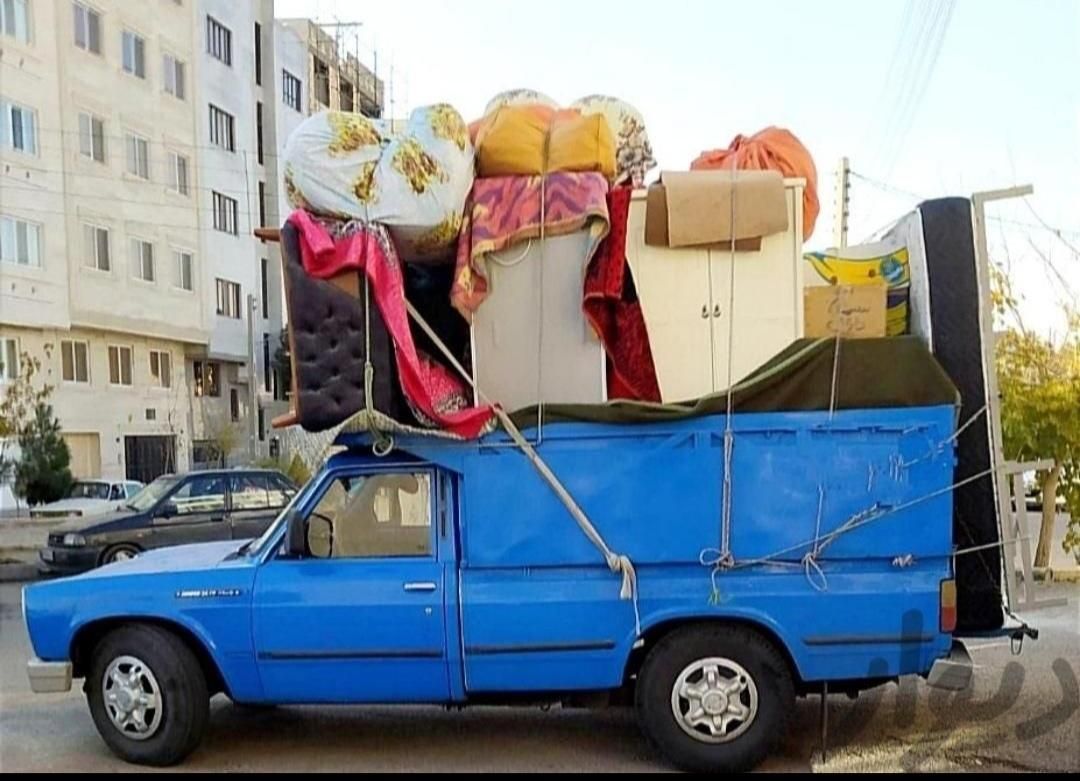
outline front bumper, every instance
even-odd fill
[[[39,550],[39,569],[46,572],[72,574],[89,570],[97,566],[101,552],[98,546],[75,547],[65,547],[49,546]]]
[[[27,672],[31,688],[34,693],[57,693],[66,692],[71,689],[73,666],[71,662],[47,662],[34,657],[27,662]]]
[[[972,659],[963,642],[954,639],[949,655],[934,662],[927,677],[927,684],[932,687],[949,691],[961,691],[967,689],[971,682],[973,671]]]

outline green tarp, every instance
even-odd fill
[[[836,365],[836,409],[878,408],[950,405],[959,404],[959,394],[954,384],[923,342],[917,336],[841,340],[838,353],[835,339],[802,339],[796,341],[732,388],[733,411],[744,412],[829,410]],[[663,422],[727,412],[727,391],[722,391],[695,400],[665,404],[619,401],[602,404],[543,404],[544,423],[569,421],[615,423]],[[538,406],[532,406],[515,411],[511,416],[515,425],[523,429],[537,426]]]

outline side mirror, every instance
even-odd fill
[[[300,516],[298,512],[292,511],[287,519],[286,552],[290,558],[302,558],[307,554],[306,533],[307,525],[305,519]]]
[[[179,515],[179,510],[175,502],[167,501],[159,508],[155,517],[168,519]]]

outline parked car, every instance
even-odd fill
[[[92,480],[77,480],[72,486],[66,498],[32,508],[30,512],[31,518],[42,519],[98,516],[121,509],[126,503],[144,488],[144,484],[136,481]]]
[[[297,487],[279,472],[259,469],[234,469],[201,471],[159,477],[122,505],[120,510],[93,519],[75,518],[49,533],[47,546],[40,551],[41,570],[53,573],[72,574],[133,557],[146,550],[179,544],[253,538],[262,534],[295,493]]]

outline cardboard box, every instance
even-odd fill
[[[886,336],[886,297],[887,289],[884,284],[863,284],[810,287],[804,288],[804,306],[805,336],[813,338],[839,336],[850,338],[877,338]]]
[[[711,171],[663,172],[659,183],[649,187],[646,205],[645,242],[648,246],[730,248],[734,236],[736,251],[755,251],[760,249],[761,237],[788,230],[789,225],[786,194],[782,175],[775,171],[739,171],[713,170]],[[734,225],[732,225],[732,200],[734,196]]]

